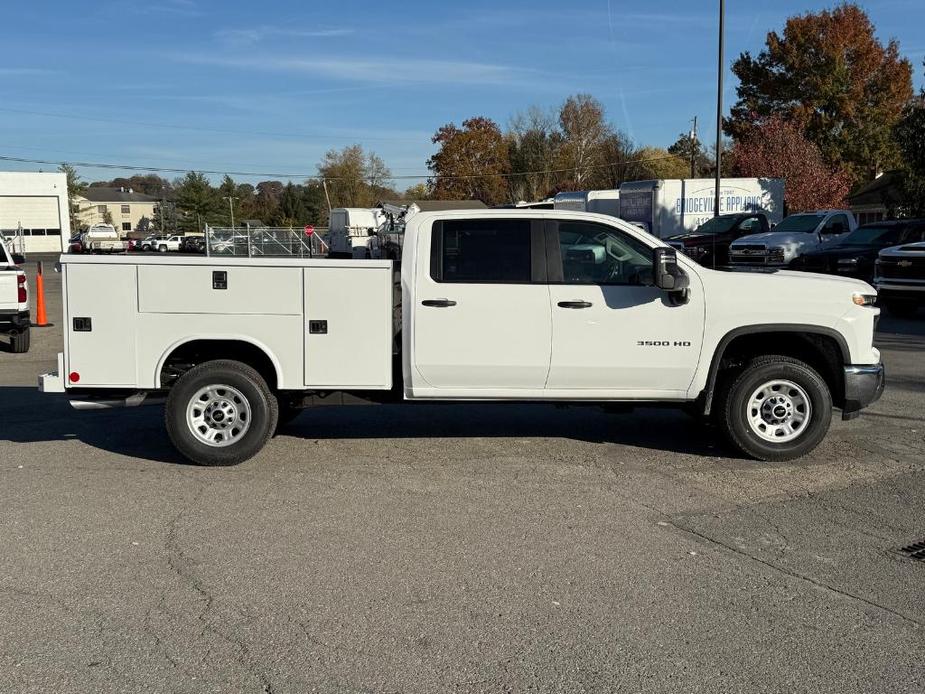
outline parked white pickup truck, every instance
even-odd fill
[[[12,353],[27,353],[30,346],[30,332],[31,320],[30,316],[27,277],[20,266],[25,260],[23,256],[11,252],[9,241],[0,234],[0,333],[10,336],[10,346]]]
[[[174,445],[189,460],[206,465],[236,464],[258,453],[281,421],[306,404],[346,402],[357,397],[381,401],[531,401],[587,404],[670,403],[713,416],[736,448],[760,460],[789,460],[811,451],[827,433],[834,404],[847,420],[881,395],[884,371],[873,343],[875,289],[858,280],[792,272],[735,273],[705,269],[636,227],[610,216],[574,212],[512,209],[422,213],[412,217],[405,231],[399,294],[392,261],[193,257],[63,257],[61,265],[67,330],[57,372],[40,376],[40,390],[68,394],[76,408],[137,404],[150,396],[166,396],[166,427]]]
[[[844,210],[823,210],[793,214],[787,217],[770,231],[742,237],[732,243],[729,249],[729,258],[732,265],[786,267],[796,258],[856,229],[857,223],[852,213]]]
[[[109,224],[95,224],[80,236],[80,246],[83,253],[120,253],[128,250],[128,242],[121,239],[119,234],[113,226]]]

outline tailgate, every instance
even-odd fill
[[[0,267],[0,311],[11,311],[19,309],[17,278],[20,272],[16,269],[11,267]]]

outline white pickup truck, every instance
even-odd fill
[[[30,332],[31,320],[30,316],[27,277],[20,266],[25,260],[23,256],[13,253],[6,238],[0,234],[0,334],[8,335],[10,339],[10,348],[13,353],[27,353],[30,346]]]
[[[797,213],[787,217],[769,231],[742,237],[732,242],[729,249],[729,258],[732,265],[786,267],[795,259],[803,254],[816,249],[856,229],[857,224],[853,214],[845,210],[820,210],[820,211]]]
[[[811,451],[828,431],[833,405],[848,419],[879,397],[885,382],[879,352],[873,346],[875,289],[858,280],[794,272],[724,272],[703,268],[633,225],[609,216],[577,212],[512,209],[421,213],[411,219],[405,231],[400,276],[390,260],[64,256],[61,263],[67,332],[57,372],[39,377],[42,391],[67,394],[77,408],[110,407],[166,396],[166,428],[175,446],[188,460],[205,465],[234,465],[260,452],[280,423],[303,406],[353,401],[531,401],[578,404],[669,403],[713,417],[737,449],[760,460],[790,460]]]

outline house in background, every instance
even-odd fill
[[[853,212],[860,225],[897,217],[897,209],[902,199],[901,195],[902,173],[894,170],[882,173],[874,179],[858,188],[848,196],[849,209]]]
[[[122,235],[137,229],[142,219],[152,220],[160,200],[155,197],[135,192],[130,188],[89,187],[75,198],[76,215],[81,227],[110,222]]]

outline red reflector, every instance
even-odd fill
[[[26,279],[25,275],[17,275],[18,303],[24,303],[28,300],[27,291],[27,286]]]
[[[75,371],[76,372],[71,372],[69,375],[69,381],[73,383],[75,383],[79,382],[80,378],[80,374],[79,373]]]

